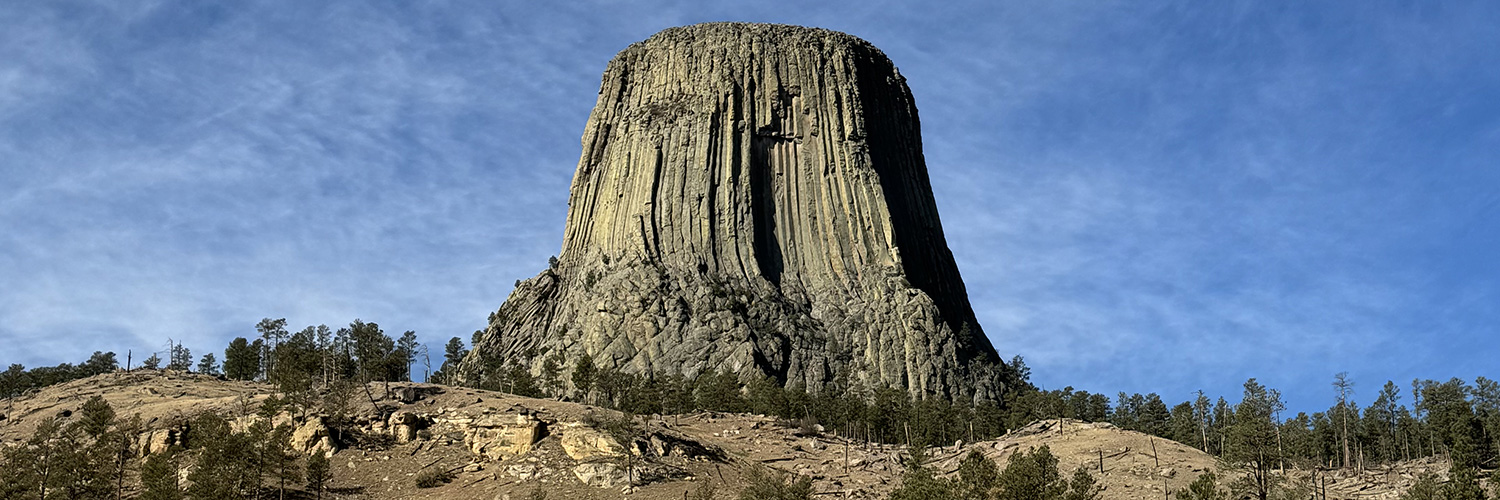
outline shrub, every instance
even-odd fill
[[[441,486],[453,480],[455,476],[451,471],[443,469],[429,469],[418,473],[415,479],[415,483],[418,488],[431,488]]]
[[[715,498],[716,488],[710,480],[704,480],[693,492],[691,498],[693,500],[712,500]]]
[[[909,449],[910,455],[905,461],[901,487],[891,493],[890,500],[927,500],[953,498],[955,493],[954,483],[937,477],[932,470],[924,465],[927,459],[926,447],[921,446],[915,446]],[[981,496],[977,498],[987,498],[987,496]],[[982,455],[978,456],[983,459]]]
[[[1212,472],[1205,472],[1189,484],[1188,488],[1177,492],[1175,496],[1176,500],[1223,500],[1227,499],[1227,493],[1219,489],[1217,483],[1217,476]]]
[[[1098,498],[1100,491],[1093,476],[1087,472],[1086,466],[1076,469],[1071,479],[1062,477],[1057,467],[1058,460],[1045,445],[1025,452],[1019,452],[1012,456],[1004,470],[1000,472],[997,480],[999,491],[995,498],[999,500],[1026,500],[1040,498],[1060,498],[1066,500],[1092,500]]]
[[[801,418],[799,424],[797,434],[801,436],[817,436],[821,435],[821,429],[817,418],[811,415],[808,415]]]
[[[749,483],[740,495],[740,500],[811,500],[813,494],[812,479],[804,476],[792,478],[785,474],[758,467],[750,469],[746,479]]]

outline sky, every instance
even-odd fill
[[[568,190],[605,63],[622,48],[667,27],[710,21],[770,22],[824,27],[860,36],[885,51],[908,80],[920,112],[926,162],[947,237],[984,330],[1003,357],[1023,355],[1039,387],[1159,394],[1172,405],[1200,391],[1236,401],[1250,376],[1282,392],[1292,411],[1322,411],[1333,404],[1333,374],[1348,371],[1359,403],[1368,405],[1386,380],[1500,378],[1500,49],[1500,2],[1009,1],[899,2],[137,1],[15,0],[0,4],[0,261],[0,363],[33,366],[81,361],[97,349],[141,356],[178,340],[197,354],[219,351],[235,336],[251,337],[260,318],[287,318],[292,327],[374,320],[391,334],[414,329],[437,358],[447,337],[470,337],[520,280],[536,275],[560,248]]]

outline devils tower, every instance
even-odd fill
[[[688,376],[727,369],[746,377],[768,374],[789,385],[904,388],[915,396],[969,401],[999,398],[1006,369],[975,319],[953,256],[947,247],[923,157],[917,111],[910,90],[890,59],[869,43],[841,32],[784,25],[713,23],[668,29],[623,50],[606,66],[596,104],[584,129],[581,155],[572,184],[562,250],[550,267],[517,287],[479,334],[459,373],[471,384],[518,364],[539,372],[542,358],[561,359],[566,372],[586,352],[598,366],[634,373],[678,373]]]

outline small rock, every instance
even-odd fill
[[[584,463],[575,467],[573,472],[580,482],[590,486],[608,488],[625,483],[627,480],[626,473],[617,466],[609,463]]]
[[[476,462],[468,464],[463,468],[463,472],[467,473],[478,472],[483,470],[483,465]]]
[[[523,481],[533,478],[537,475],[537,467],[533,465],[524,464],[510,465],[506,469],[506,473]]]

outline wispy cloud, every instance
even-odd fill
[[[12,3],[0,8],[0,136],[0,337],[12,348],[1,362],[46,364],[83,359],[93,349],[157,349],[171,336],[200,351],[217,350],[265,316],[286,317],[295,325],[370,320],[438,342],[474,331],[520,279],[533,275],[558,248],[579,138],[606,61],[625,46],[667,26],[714,20],[782,22],[844,30],[870,40],[891,56],[913,87],[922,114],[925,151],[946,230],[981,321],[1003,355],[1024,354],[1043,385],[1161,393],[1175,400],[1200,387],[1233,398],[1245,377],[1260,377],[1307,409],[1326,404],[1325,378],[1345,369],[1371,387],[1387,378],[1477,376],[1495,356],[1497,242],[1500,63],[1492,53],[1495,7],[1484,4],[1345,9],[1324,5],[1277,12],[1258,4],[1057,2],[837,5],[574,2],[553,6],[461,1],[394,4],[262,2],[227,5],[172,2]]]

